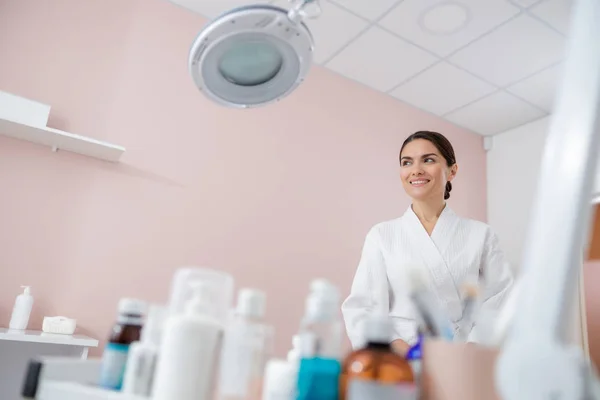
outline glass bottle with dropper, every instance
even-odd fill
[[[388,315],[371,315],[365,325],[366,346],[349,354],[343,362],[340,380],[340,400],[353,400],[374,399],[383,400],[392,399],[397,400],[414,399],[417,392],[413,370],[409,362],[393,351],[390,343],[392,326]]]

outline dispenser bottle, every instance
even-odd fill
[[[339,309],[339,297],[337,289],[326,280],[315,280],[311,285],[311,290],[307,299],[305,315],[300,328],[301,355],[297,383],[296,400],[338,400],[339,383],[341,347],[341,322],[338,315]]]
[[[108,342],[105,347],[103,354],[100,378],[100,386],[108,389],[120,391],[121,390],[130,347],[133,342],[140,340],[141,333],[144,317],[146,307],[146,303],[140,300],[127,298],[120,299],[118,309],[119,313],[116,324],[113,327]]]
[[[16,298],[13,309],[11,317],[9,324],[9,329],[22,330],[26,330],[30,317],[32,309],[33,303],[33,297],[30,293],[30,286],[21,286],[24,290],[22,294],[19,294]]]
[[[147,320],[141,331],[141,340],[131,344],[129,351],[122,390],[125,393],[148,397],[151,395],[151,391],[157,358],[158,356],[162,330],[167,313],[166,307],[157,305],[153,305],[149,308]]]
[[[392,350],[390,343],[392,327],[388,315],[377,315],[369,317],[365,327],[366,347],[350,353],[343,362],[340,383],[340,399],[347,400],[362,400],[366,399],[393,400],[416,399],[416,386],[413,371],[409,362]]]
[[[253,289],[242,289],[239,293],[237,306],[225,331],[223,347],[220,362],[219,387],[218,399],[223,400],[259,400],[266,361],[270,353],[273,335],[273,328],[263,323],[266,305],[266,296],[264,292]]]
[[[215,289],[208,281],[194,281],[186,283],[192,288],[192,298],[187,302],[184,313],[172,315],[166,320],[155,377],[152,400],[208,400],[213,398],[213,386],[221,345],[224,327],[216,315],[219,305],[215,298],[216,294]]]

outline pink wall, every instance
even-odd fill
[[[589,356],[596,366],[600,366],[600,298],[597,294],[599,289],[600,275],[600,260],[595,259],[586,261],[583,266],[584,282],[584,293],[586,317],[587,332],[589,351]]]
[[[418,129],[440,130],[454,142],[461,167],[450,204],[458,213],[485,220],[485,158],[481,138],[316,66],[301,89],[278,105],[247,111],[225,109],[208,102],[193,86],[186,70],[187,49],[204,22],[201,17],[161,0],[0,0],[0,89],[52,105],[51,126],[122,144],[128,149],[121,164],[113,165],[66,153],[53,154],[47,148],[0,137],[0,267],[0,325],[7,325],[12,304],[21,284],[32,284],[36,302],[31,325],[40,327],[42,315],[65,315],[77,318],[80,331],[103,339],[114,317],[116,304],[120,296],[134,296],[164,302],[174,268],[188,264],[214,266],[235,274],[238,287],[250,285],[265,289],[269,296],[268,319],[277,326],[277,352],[285,352],[301,315],[309,280],[320,275],[331,279],[348,291],[366,231],[373,223],[400,215],[409,204],[398,181],[397,151],[404,137]]]

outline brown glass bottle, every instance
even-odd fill
[[[401,400],[414,397],[416,392],[415,383],[415,377],[411,366],[408,361],[393,351],[389,342],[391,327],[387,316],[371,318],[367,321],[366,338],[367,344],[365,348],[354,351],[347,356],[342,364],[339,395],[341,400],[370,399],[384,400],[388,399]]]
[[[130,344],[140,339],[144,315],[145,303],[141,301],[133,299],[122,299],[119,303],[119,314],[116,322],[113,326],[103,353],[100,386],[108,389],[117,390],[121,390]]]

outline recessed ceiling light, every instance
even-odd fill
[[[471,17],[469,9],[463,4],[456,2],[442,2],[426,9],[422,12],[419,18],[419,24],[423,30],[436,35],[448,35],[456,33],[468,25],[470,21]]]
[[[537,3],[541,2],[543,0],[509,0],[509,2],[519,7],[529,7],[534,5]]]

